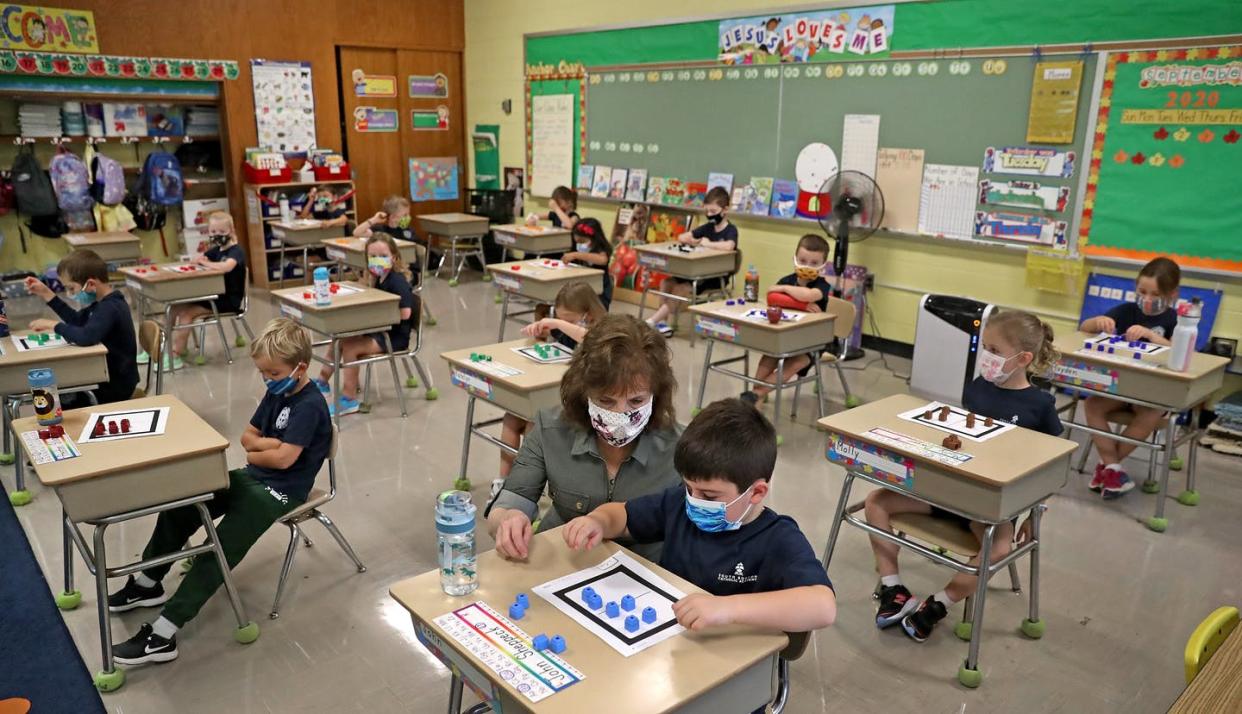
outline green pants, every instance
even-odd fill
[[[222,518],[216,526],[217,537],[231,571],[268,528],[278,519],[302,503],[270,489],[252,477],[245,468],[229,471],[229,488],[215,492],[212,499],[205,504],[213,518]],[[164,605],[161,615],[179,627],[193,618],[224,582],[218,561],[213,555],[206,554],[198,558],[178,589]],[[191,535],[203,526],[197,507],[192,505],[160,513],[153,533],[143,553],[143,558],[153,558],[184,548]],[[172,566],[168,563],[144,570],[144,574],[158,582],[163,579]]]

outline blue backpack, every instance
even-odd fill
[[[153,151],[145,160],[139,185],[139,192],[141,197],[159,206],[167,206],[179,204],[183,199],[183,183],[180,162],[171,154],[164,151]]]

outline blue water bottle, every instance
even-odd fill
[[[7,321],[7,315],[3,295],[0,295],[0,318],[4,318],[6,319],[0,322],[0,337],[7,337],[11,333]]]
[[[48,368],[36,368],[28,371],[28,384],[30,388],[38,425],[44,427],[58,424],[62,422],[62,411],[59,403],[57,386],[53,371]]]
[[[475,520],[476,508],[468,491],[450,490],[441,493],[437,499],[435,516],[438,540],[439,564],[442,589],[449,595],[458,596],[470,594],[478,588],[478,577],[476,567],[475,534]]]
[[[329,273],[327,267],[316,267],[313,273],[313,287],[314,303],[318,306],[325,306],[331,304],[331,297]]]

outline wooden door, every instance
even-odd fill
[[[355,177],[357,218],[360,223],[379,210],[384,198],[392,194],[407,195],[408,185],[402,159],[403,153],[399,97],[401,88],[397,70],[397,53],[394,49],[347,47],[338,47],[338,78],[341,96],[343,150]],[[355,88],[354,70],[370,75],[395,77],[397,97],[359,96]],[[368,109],[394,112],[396,124],[392,131],[382,131],[383,126],[374,113],[364,122]]]

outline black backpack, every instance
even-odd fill
[[[11,173],[18,211],[26,216],[40,217],[58,214],[60,210],[52,184],[48,174],[39,163],[32,150],[19,150],[12,168]]]

